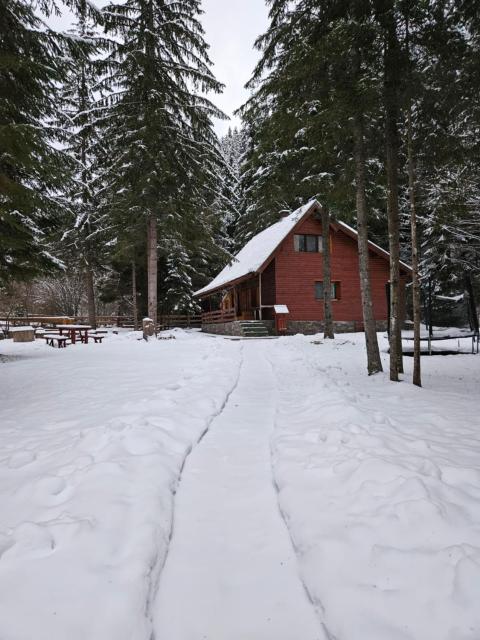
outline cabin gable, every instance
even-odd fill
[[[315,284],[323,282],[323,252],[312,253],[296,251],[294,236],[301,234],[322,236],[322,225],[314,213],[302,221],[281,243],[275,255],[276,304],[286,304],[289,309],[289,319],[293,321],[311,321],[323,319],[323,299],[316,296],[321,289]],[[357,321],[361,323],[363,318],[361,300],[357,242],[341,230],[332,228],[329,235],[330,241],[332,278],[338,298],[332,301],[334,320],[341,322]],[[387,316],[387,307],[385,286],[389,279],[389,268],[388,261],[370,250],[370,269],[374,317],[385,320]]]
[[[281,319],[288,324],[287,331],[311,333],[321,330],[324,315],[323,282],[323,237],[321,219],[321,205],[314,199],[266,229],[250,240],[231,263],[208,285],[195,294],[209,300],[205,304],[204,323],[209,326],[216,322],[260,320],[281,322],[274,309],[274,305],[285,305],[288,309],[288,318]],[[328,240],[331,249],[332,309],[336,330],[360,330],[363,326],[363,318],[360,283],[357,231],[342,222],[333,221],[330,226]],[[373,312],[378,328],[385,328],[388,316],[387,299],[387,285],[389,281],[389,253],[369,241],[370,277]],[[404,316],[404,302],[405,284],[411,272],[409,266],[401,262],[401,316]],[[221,310],[212,307],[212,297],[222,292]]]

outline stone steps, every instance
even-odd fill
[[[261,321],[244,321],[240,322],[243,337],[250,337],[254,338],[269,337],[269,332],[267,326]]]

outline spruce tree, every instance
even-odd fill
[[[68,33],[81,40],[87,40],[95,46],[95,52],[82,55],[70,69],[62,86],[61,97],[62,110],[60,123],[65,133],[65,149],[73,163],[73,178],[71,188],[68,194],[72,213],[70,226],[66,228],[61,242],[76,253],[77,267],[84,275],[89,321],[90,326],[96,327],[95,273],[105,260],[106,230],[107,222],[100,206],[100,195],[104,187],[102,166],[106,159],[106,150],[100,135],[98,123],[102,112],[99,103],[97,87],[104,64],[101,58],[108,46],[107,41],[98,35],[96,25],[88,14],[86,0],[78,0],[78,20]]]
[[[403,373],[400,307],[400,237],[399,172],[400,137],[398,124],[400,119],[400,88],[404,75],[404,64],[399,39],[398,15],[395,0],[378,0],[375,4],[375,16],[378,22],[383,42],[383,104],[385,124],[385,168],[387,180],[387,211],[390,265],[390,324],[389,331],[390,353],[390,380],[399,381],[399,373]]]
[[[422,271],[425,279],[432,278],[442,286],[457,292],[463,288],[464,273],[478,274],[480,270],[480,247],[478,158],[480,153],[480,75],[478,60],[480,49],[480,22],[478,18],[480,3],[474,0],[470,3],[460,2],[451,7],[443,6],[432,6],[426,20],[421,24],[412,26],[412,36],[416,43],[413,64],[425,68],[421,88],[414,97],[412,130],[417,149],[417,182],[419,186],[418,208],[423,239],[422,246]]]
[[[253,219],[264,225],[269,217],[286,202],[289,209],[308,197],[317,196],[335,217],[351,220],[356,206],[359,235],[360,283],[364,315],[369,373],[381,371],[382,367],[379,352],[369,284],[367,210],[370,202],[379,202],[384,189],[378,189],[373,179],[379,167],[367,154],[378,154],[377,137],[372,133],[379,130],[379,97],[378,66],[379,38],[372,21],[372,8],[369,3],[345,2],[341,4],[319,3],[315,0],[299,0],[294,3],[281,0],[271,2],[270,29],[257,42],[264,53],[250,84],[256,91],[242,111],[252,137],[247,169],[245,173],[247,198],[251,198],[250,210]],[[368,115],[368,137],[376,143],[366,144]]]
[[[58,91],[69,65],[82,48],[82,44],[53,32],[33,10],[31,5],[20,0],[0,0],[0,22],[3,28],[0,42],[0,280],[28,278],[55,267],[56,262],[48,250],[47,240],[50,234],[59,228],[66,203],[60,195],[69,179],[70,163],[68,156],[59,147],[62,141],[62,133],[54,124],[58,111]]]
[[[212,75],[202,28],[198,18],[201,12],[199,0],[183,0],[171,3],[164,0],[128,0],[123,5],[109,5],[105,10],[107,27],[115,30],[121,41],[106,59],[111,71],[103,84],[111,93],[104,134],[111,158],[108,169],[108,203],[111,214],[123,219],[123,225],[142,218],[147,229],[148,297],[148,313],[155,321],[157,313],[158,246],[163,240],[183,232],[185,216],[202,215],[206,205],[205,192],[214,187],[219,159],[216,138],[212,125],[212,116],[223,116],[203,94],[209,91],[221,91],[221,86]]]
[[[246,149],[246,135],[245,130],[229,129],[227,134],[220,139],[220,151],[223,162],[219,170],[219,180],[218,189],[212,207],[214,214],[219,217],[220,229],[219,241],[221,245],[230,256],[238,252],[244,244],[241,239],[244,220],[244,206],[245,202],[241,179],[242,173],[242,164]]]

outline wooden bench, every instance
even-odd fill
[[[46,340],[47,345],[52,346],[50,347],[55,347],[55,342],[59,348],[66,348],[67,344],[70,342],[67,336],[63,336],[56,334],[45,334],[40,337]]]
[[[98,330],[90,330],[88,333],[88,339],[93,339],[95,343],[102,343],[102,341],[106,336],[109,333],[105,330],[100,330],[96,329]],[[82,336],[82,342],[84,342],[84,338]]]

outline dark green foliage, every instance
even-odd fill
[[[203,255],[203,246],[210,244],[211,253],[216,254],[210,207],[218,187],[218,170],[222,163],[211,118],[223,116],[203,94],[208,91],[220,92],[221,86],[212,75],[202,28],[198,19],[201,3],[197,0],[182,0],[174,3],[163,0],[130,0],[122,5],[110,5],[105,10],[107,28],[112,29],[121,40],[103,62],[107,72],[101,85],[107,97],[104,101],[103,134],[109,153],[105,175],[106,185],[104,204],[109,217],[119,228],[118,237],[130,236],[131,229],[140,229],[152,214],[158,221],[159,255],[165,257],[165,263],[160,262],[159,292],[162,287],[162,278],[172,278],[174,270],[171,249],[172,242],[179,248],[178,264],[186,265],[185,255],[189,256],[189,265],[195,254]],[[193,281],[185,276],[185,285],[192,295]],[[172,286],[167,285],[168,297],[172,301]],[[196,235],[192,243],[190,229],[195,229]]]
[[[480,40],[479,29],[480,1],[440,2],[433,0],[396,0],[389,4],[380,0],[270,0],[270,27],[256,42],[263,55],[249,83],[254,95],[241,110],[249,136],[242,180],[246,201],[243,221],[244,241],[275,220],[282,209],[290,210],[314,195],[329,206],[332,215],[355,224],[352,120],[359,111],[364,117],[370,237],[385,247],[387,243],[386,224],[385,137],[384,46],[387,24],[393,24],[399,44],[395,53],[397,116],[400,139],[399,193],[404,225],[401,236],[403,257],[409,259],[409,216],[406,167],[406,107],[412,100],[414,150],[417,181],[417,202],[422,243],[423,273],[460,283],[465,269],[478,273],[480,266],[479,179],[478,162],[480,155]]]
[[[441,285],[452,290],[463,290],[464,272],[480,274],[480,175],[477,164],[480,154],[480,71],[478,62],[480,51],[479,13],[480,2],[473,0],[449,5],[430,2],[417,3],[410,2],[402,6],[401,21],[408,20],[412,45],[412,82],[414,139],[418,180],[419,210],[423,236],[422,257],[422,271],[425,279],[432,277]]]
[[[217,151],[210,117],[220,114],[208,100],[200,96],[197,91],[219,91],[221,86],[213,77],[208,67],[207,47],[202,37],[203,31],[197,19],[200,3],[194,0],[170,3],[163,0],[130,0],[123,5],[110,5],[105,11],[109,21],[114,15],[118,34],[123,40],[106,59],[110,72],[104,80],[104,88],[112,92],[105,101],[109,107],[104,123],[111,161],[108,174],[112,208],[126,215],[126,220],[153,214],[167,225],[175,219],[179,209],[183,210],[186,200],[203,199],[202,187],[205,181],[212,180]]]
[[[248,203],[245,228],[247,237],[275,220],[279,210],[292,208],[315,196],[328,205],[332,215],[351,222],[355,211],[352,118],[359,104],[368,116],[368,126],[372,133],[380,127],[379,82],[379,44],[377,32],[369,12],[369,3],[300,1],[293,4],[279,0],[272,2],[270,30],[256,41],[264,53],[249,85],[256,91],[242,111],[252,138],[243,177]],[[378,136],[370,135],[369,192],[371,203],[378,213],[384,186],[379,176],[380,170]],[[353,58],[356,48],[362,51],[361,70],[356,72]]]
[[[219,169],[219,183],[217,192],[212,206],[212,210],[219,223],[219,230],[218,243],[230,254],[236,254],[242,245],[243,230],[242,226],[243,220],[243,211],[245,203],[245,196],[241,179],[242,164],[246,150],[247,138],[245,130],[231,129],[220,141],[220,151],[223,161]]]
[[[0,0],[1,37],[0,42],[0,274],[0,279],[32,277],[40,270],[52,266],[52,260],[44,248],[44,238],[60,221],[60,201],[58,194],[65,180],[66,157],[60,152],[53,149],[51,143],[60,137],[50,123],[56,112],[57,83],[62,80],[68,43],[43,27],[41,20],[34,15],[32,8],[19,0]]]
[[[97,88],[104,69],[103,57],[109,49],[109,42],[104,38],[99,36],[97,26],[88,14],[86,0],[78,0],[79,6],[78,22],[68,31],[70,35],[83,41],[87,40],[94,48],[94,53],[85,52],[68,71],[61,90],[61,113],[59,124],[64,132],[65,150],[72,162],[72,180],[67,195],[69,203],[70,220],[64,226],[64,231],[58,251],[66,253],[81,271],[99,272],[108,258],[108,241],[112,239],[111,225],[100,205],[105,184],[103,166],[107,157],[107,151],[98,126],[103,113],[100,103],[101,96]]]
[[[55,267],[55,262],[48,250],[48,241],[52,233],[61,229],[69,203],[61,196],[68,189],[72,165],[70,158],[61,148],[64,138],[64,131],[57,126],[60,87],[68,71],[79,57],[87,54],[90,44],[54,32],[34,13],[32,5],[21,0],[0,0],[0,7],[0,187],[0,281],[28,278]],[[39,8],[53,8],[47,2]]]

